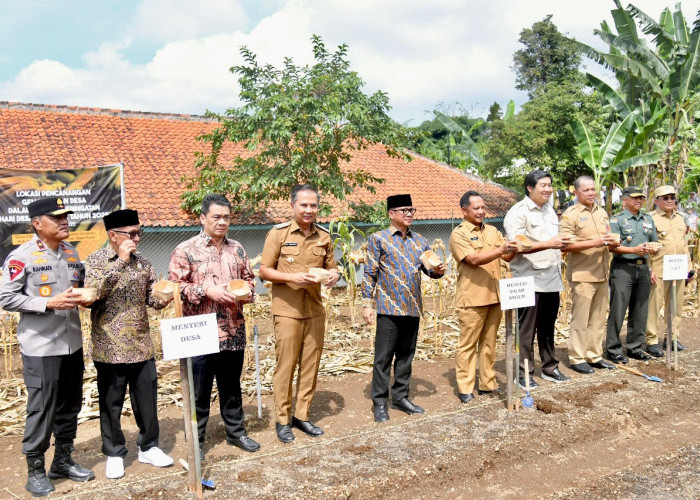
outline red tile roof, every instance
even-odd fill
[[[206,117],[77,107],[0,102],[0,163],[3,167],[23,169],[64,169],[123,163],[127,206],[138,210],[143,224],[151,226],[185,226],[198,223],[196,219],[179,208],[184,187],[180,177],[193,174],[194,151],[207,151],[208,145],[196,140],[198,136],[214,129],[217,123]],[[378,186],[375,195],[361,189],[352,194],[349,201],[373,203],[391,194],[411,192],[414,205],[419,209],[415,219],[438,220],[461,218],[458,199],[466,191],[472,189],[481,192],[487,205],[487,217],[501,217],[519,196],[501,186],[414,154],[410,163],[388,156],[381,145],[353,153],[348,169],[362,168],[387,181]],[[286,220],[290,214],[288,202],[275,202],[257,223],[268,223]],[[219,158],[224,166],[234,157],[246,151],[238,144],[228,144]],[[334,200],[334,216],[340,215],[346,205]]]

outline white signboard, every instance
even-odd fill
[[[677,255],[665,255],[663,262],[663,281],[676,280],[686,280],[688,273],[688,257],[684,254]]]
[[[500,298],[502,310],[506,310],[518,308],[531,307],[535,305],[535,289],[533,276],[526,276],[517,278],[503,279],[499,280]]]
[[[160,326],[164,360],[184,358],[219,352],[218,326],[215,313],[208,314],[160,320]]]

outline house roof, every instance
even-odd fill
[[[0,102],[0,166],[21,169],[64,169],[123,163],[127,207],[138,210],[142,224],[150,226],[188,226],[199,222],[180,208],[180,196],[185,189],[181,176],[194,174],[194,151],[207,151],[208,145],[196,140],[198,136],[212,131],[216,126],[216,121],[202,116],[138,112],[80,107]],[[343,168],[350,169],[361,168],[386,181],[378,186],[374,195],[363,189],[353,193],[345,203],[332,200],[334,216],[341,215],[348,201],[373,203],[393,194],[410,192],[417,209],[416,220],[440,220],[460,218],[459,198],[467,190],[478,190],[484,197],[487,207],[487,217],[501,217],[518,198],[515,193],[501,186],[415,154],[409,163],[389,156],[380,144],[353,153],[351,162]],[[291,213],[288,202],[273,202],[265,215],[252,223],[276,223],[287,219]],[[228,143],[219,158],[222,165],[230,164],[233,157],[247,153],[241,145]]]

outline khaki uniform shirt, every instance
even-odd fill
[[[267,235],[263,250],[261,264],[281,272],[288,273],[308,272],[310,268],[318,267],[328,269],[337,269],[331,239],[327,230],[315,224],[312,225],[311,233],[306,237],[296,222],[292,220],[275,226]],[[291,283],[273,283],[271,311],[273,315],[295,318],[311,318],[325,314],[321,294],[321,283],[304,287]]]
[[[499,258],[480,266],[473,266],[465,263],[463,259],[471,254],[485,252],[501,246],[505,241],[501,233],[493,226],[484,223],[480,228],[465,220],[452,232],[449,246],[454,258],[458,263],[458,274],[456,296],[456,307],[472,307],[489,305],[499,303],[498,281],[501,277],[501,259]]]
[[[576,203],[565,211],[561,218],[559,235],[564,236],[576,236],[576,243],[597,239],[608,233],[610,228],[607,213],[601,208],[594,204],[590,210],[581,203]],[[596,247],[579,252],[570,252],[567,270],[567,279],[572,282],[599,282],[608,280],[609,270],[609,259],[610,253],[608,247],[604,246],[600,248]]]
[[[662,210],[656,209],[652,214],[652,218],[656,227],[658,240],[662,245],[662,249],[655,255],[651,255],[651,268],[658,278],[662,279],[663,265],[664,255],[679,255],[684,254],[688,255],[688,251],[685,238],[686,226],[684,219],[679,213],[674,211],[670,217]]]

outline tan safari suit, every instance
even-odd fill
[[[664,306],[664,318],[668,318],[670,313],[670,297],[672,281],[663,281],[663,261],[665,255],[675,255],[688,254],[685,237],[686,231],[686,225],[682,216],[676,210],[669,218],[664,211],[657,209],[651,215],[657,229],[658,241],[663,245],[657,255],[651,255],[650,265],[657,278],[657,283],[651,286],[649,305],[649,311],[646,329],[646,346],[656,345],[659,343],[658,334],[659,311]],[[682,315],[685,280],[676,280],[676,312],[674,320],[674,328],[677,333]]]
[[[299,420],[309,420],[309,411],[314,395],[324,338],[325,312],[321,295],[321,284],[304,287],[290,283],[273,283],[271,311],[274,323],[276,363],[273,381],[276,421],[285,426],[291,422],[292,386],[295,369],[298,363],[299,369],[295,415]],[[313,267],[332,269],[338,268],[333,255],[332,241],[326,229],[314,224],[310,235],[306,237],[295,221],[276,225],[268,234],[264,246],[261,264],[284,273],[306,272]]]
[[[568,253],[567,276],[572,288],[572,304],[569,345],[569,360],[572,365],[586,362],[595,363],[601,360],[603,350],[602,343],[605,336],[606,315],[609,298],[608,280],[609,274],[609,250],[607,246]],[[609,222],[607,213],[595,203],[590,210],[579,202],[564,212],[560,222],[559,236],[575,236],[577,242],[600,238],[609,231]]]
[[[472,266],[462,260],[471,254],[488,251],[501,246],[505,241],[501,233],[493,226],[484,224],[481,228],[465,220],[453,231],[450,240],[450,250],[458,264],[458,274],[456,296],[456,304],[460,327],[460,335],[458,343],[456,361],[456,380],[460,394],[471,394],[474,389],[476,378],[478,343],[479,390],[496,390],[497,386],[494,369],[496,336],[502,317],[498,292],[498,281],[501,277],[501,259],[497,258],[486,264],[479,266]]]

